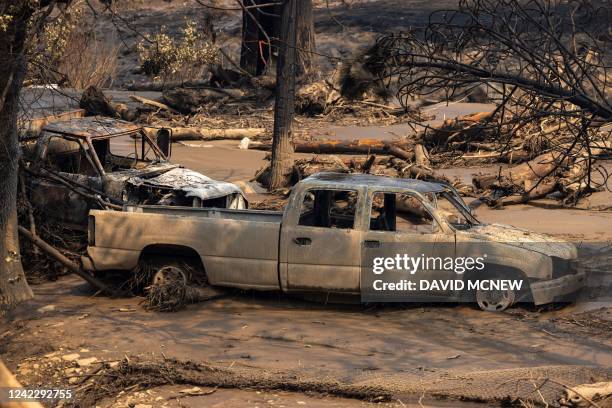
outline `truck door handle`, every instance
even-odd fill
[[[299,238],[294,238],[293,240],[296,244],[301,246],[310,245],[312,241],[310,238],[304,237],[297,237]]]
[[[379,248],[381,244],[380,241],[374,240],[365,240],[364,243],[365,247],[372,248]]]

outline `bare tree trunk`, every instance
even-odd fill
[[[32,293],[26,281],[20,259],[18,238],[16,205],[18,173],[19,145],[17,130],[18,96],[26,70],[25,45],[28,22],[32,12],[27,2],[18,2],[11,11],[16,10],[7,24],[6,31],[0,34],[0,109],[0,307],[9,307],[32,297]]]
[[[313,53],[316,51],[312,0],[302,0],[298,2],[297,19],[297,44],[298,48],[297,63],[297,71],[296,73],[298,77],[305,76],[309,76],[313,74],[316,66],[316,55]]]
[[[282,7],[275,5],[260,8],[262,9],[252,8],[243,11],[242,40],[240,67],[254,76],[261,75],[272,67],[273,63],[272,54],[278,51],[277,44],[267,42],[280,36],[280,20],[277,16],[282,13]],[[298,50],[296,75],[300,77],[304,75],[309,76],[314,73],[316,62],[315,49],[315,37],[312,0],[299,0],[297,4],[296,20],[297,32],[296,42]],[[248,6],[272,3],[268,0],[248,0],[243,3]]]
[[[272,148],[270,189],[275,189],[288,185],[292,167],[293,154],[292,139],[292,124],[294,115],[296,71],[296,43],[297,37],[296,26],[297,4],[299,0],[285,0],[282,11],[279,45],[279,56],[277,64],[277,82],[275,106],[273,142]]]
[[[240,67],[253,76],[258,76],[263,74],[271,62],[271,55],[274,44],[271,44],[269,40],[278,36],[279,25],[278,18],[273,17],[280,12],[280,8],[275,5],[266,7],[245,9],[243,13],[242,38]],[[270,3],[269,0],[242,1],[247,6]]]

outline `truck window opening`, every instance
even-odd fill
[[[305,196],[300,209],[300,214],[299,225],[316,227],[331,228],[353,229],[358,195],[356,191],[350,190],[309,190]]]
[[[437,231],[437,226],[433,218],[423,205],[419,199],[411,195],[406,194],[383,192],[374,192],[372,200],[372,204],[370,214],[370,230],[377,231],[403,232],[416,233],[432,233]]]

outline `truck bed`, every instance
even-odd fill
[[[177,216],[183,216],[234,220],[260,222],[269,222],[280,223],[284,213],[279,211],[255,210],[242,210],[232,209],[210,208],[195,208],[185,207],[163,206],[129,205],[125,207],[125,211],[130,212],[153,214],[163,214]]]
[[[96,270],[129,270],[137,265],[143,253],[177,247],[193,250],[200,256],[210,284],[243,288],[266,289],[278,289],[278,252],[282,213],[269,211],[157,206],[125,206],[124,211],[111,211],[93,210],[89,213],[95,221],[95,245],[88,246],[88,253],[93,261]]]

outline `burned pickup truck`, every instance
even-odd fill
[[[189,279],[192,270],[200,270],[210,285],[262,290],[281,290],[289,293],[362,296],[370,289],[368,280],[373,274],[372,256],[385,257],[409,253],[419,258],[431,255],[457,261],[484,250],[488,269],[466,271],[447,268],[440,263],[424,266],[416,274],[404,274],[406,280],[449,281],[499,278],[521,280],[526,284],[520,289],[491,290],[482,288],[470,291],[444,290],[405,292],[409,300],[461,300],[476,301],[483,310],[500,311],[519,301],[527,300],[539,305],[552,302],[561,296],[575,292],[585,284],[585,275],[576,267],[577,249],[571,244],[559,242],[553,238],[500,225],[486,225],[479,222],[455,190],[447,185],[416,180],[390,178],[367,175],[320,173],[303,180],[294,187],[284,212],[133,205],[117,215],[107,211],[90,212],[87,256],[82,257],[85,268],[100,273],[110,270],[132,271],[144,264],[151,265],[154,282]]]
[[[213,180],[201,174],[169,162],[171,151],[170,130],[158,129],[154,138],[142,127],[132,123],[104,117],[85,117],[47,124],[37,138],[22,141],[22,148],[26,160],[27,184],[31,202],[47,216],[73,228],[86,228],[89,210],[93,208],[122,210],[125,204],[137,204],[171,206],[214,207],[240,209],[246,208],[246,202],[240,189],[235,184]]]

